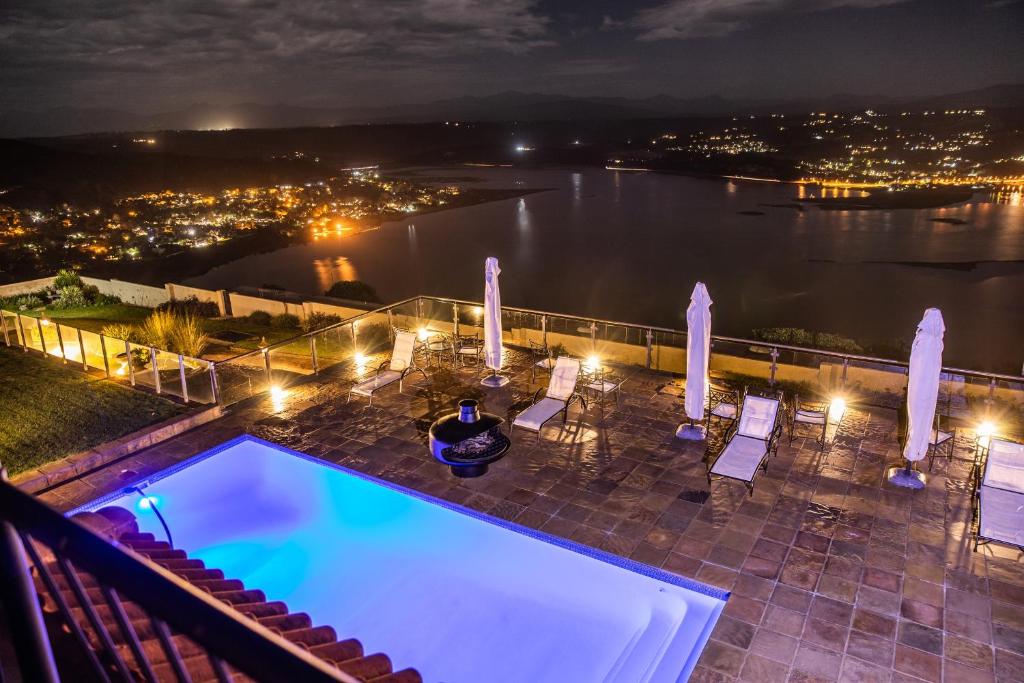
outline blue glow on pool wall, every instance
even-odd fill
[[[251,437],[243,437],[143,481],[145,497],[124,491],[81,508],[94,510],[113,503],[135,513],[141,529],[165,538],[155,509],[163,515],[178,547],[250,588],[262,589],[269,600],[284,600],[292,611],[308,612],[316,625],[332,625],[340,638],[359,638],[367,652],[385,652],[397,668],[416,667],[427,681],[517,683],[579,681],[676,683],[687,679],[724,604],[727,593],[661,571],[533,531],[402,490]]]

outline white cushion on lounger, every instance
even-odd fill
[[[990,442],[989,450],[983,485],[1020,492],[1024,492],[1024,445],[993,438]]]
[[[982,485],[980,489],[980,514],[979,535],[984,538],[993,539],[1015,545],[1024,545],[1024,498],[1024,494]]]
[[[766,453],[767,446],[765,441],[759,439],[742,436],[737,434],[725,447],[710,471],[713,474],[726,476],[750,482]]]
[[[719,403],[710,411],[712,415],[727,419],[735,419],[737,411],[736,405],[729,403]]]
[[[580,369],[580,360],[561,356],[557,359],[553,369],[546,394],[547,397],[563,401],[568,401],[575,391]]]
[[[769,438],[775,425],[780,403],[777,399],[748,395],[744,397],[737,434],[764,440]]]
[[[825,413],[820,411],[802,410],[797,410],[794,417],[794,421],[799,423],[820,425],[825,423]]]
[[[406,331],[397,331],[396,334],[390,364],[390,370],[401,372],[411,367],[417,338],[414,333]]]
[[[566,402],[551,398],[543,398],[519,414],[514,420],[513,425],[525,428],[529,430],[539,432],[544,423],[552,418],[565,408]]]
[[[401,378],[401,373],[393,370],[384,370],[375,376],[359,383],[352,387],[351,392],[365,396],[369,396],[376,391],[397,381]]]

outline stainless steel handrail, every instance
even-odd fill
[[[292,337],[258,349],[216,362],[217,365],[234,361],[249,356],[269,351],[324,332],[341,327],[366,316],[386,312],[400,306],[424,300],[447,304],[483,307],[483,303],[452,298],[422,295],[413,297],[347,318],[333,325]],[[910,364],[906,361],[790,345],[735,337],[712,335],[712,341],[740,344],[767,348],[776,350],[830,357],[846,361],[852,361],[907,368]],[[507,306],[503,306],[503,311],[580,321],[600,325],[607,325],[644,331],[659,332],[685,336],[687,331],[650,325],[644,325],[583,316]],[[989,380],[1024,383],[1024,376],[1006,374],[944,366],[943,373],[983,378]]]

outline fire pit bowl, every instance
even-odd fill
[[[511,446],[511,441],[500,429],[503,419],[493,414],[480,412],[477,400],[465,399],[459,402],[459,411],[443,416],[433,423],[429,430],[429,448],[436,459],[449,467],[455,476],[465,478],[477,477],[486,473],[489,465],[503,457]]]

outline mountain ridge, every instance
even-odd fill
[[[847,111],[871,108],[882,110],[897,108],[916,110],[939,108],[1024,108],[1024,83],[1010,83],[945,94],[901,98],[842,93],[825,97],[782,100],[732,99],[720,96],[682,97],[663,93],[639,98],[607,96],[577,96],[509,90],[485,95],[467,95],[428,102],[381,106],[345,107],[316,107],[281,103],[269,104],[245,102],[228,106],[200,102],[166,112],[141,113],[106,107],[96,108],[65,106],[36,111],[20,109],[0,112],[0,137],[13,138],[50,137],[121,131],[197,130],[227,128],[277,128],[399,123],[421,123],[443,121],[539,121],[701,117],[777,113],[792,114],[813,111]]]

